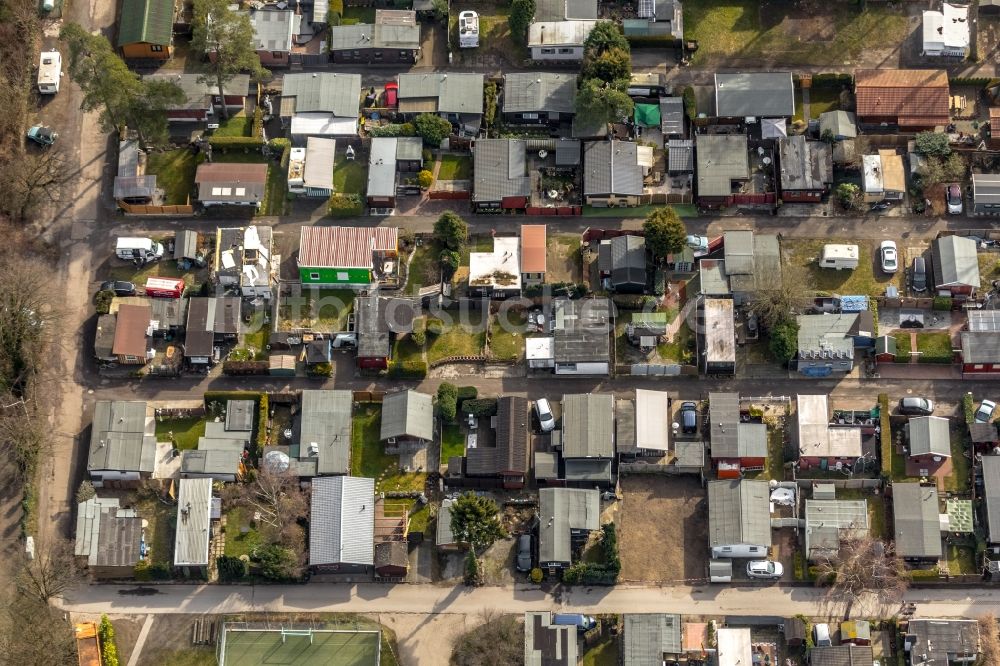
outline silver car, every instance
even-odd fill
[[[783,574],[783,565],[779,562],[768,560],[754,560],[747,563],[747,574],[749,578],[757,579],[774,580],[781,578]]]

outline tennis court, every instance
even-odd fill
[[[379,662],[380,634],[375,631],[340,631],[306,630],[293,632],[289,630],[243,630],[226,627],[220,646],[220,666],[246,666],[269,665],[306,666],[336,664],[340,666],[377,666]]]

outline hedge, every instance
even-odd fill
[[[258,408],[258,420],[257,429],[255,458],[259,459],[268,443],[267,425],[269,417],[269,399],[267,393],[261,395]]]
[[[216,558],[217,567],[220,581],[227,582],[239,581],[247,576],[247,566],[245,562],[237,557],[227,556],[223,555]]]
[[[682,96],[685,113],[689,120],[692,121],[697,117],[697,101],[693,87],[688,86],[683,89]]]
[[[443,382],[438,388],[437,392],[438,410],[441,417],[446,423],[452,423],[456,422],[458,390],[456,386],[447,382]]]
[[[100,644],[101,662],[104,666],[119,666],[119,662],[115,640],[115,634],[113,626],[107,615],[102,615],[98,630],[98,635]]]
[[[939,580],[940,576],[937,569],[914,569],[909,572],[910,579],[915,581],[924,580]]]
[[[963,395],[962,402],[963,413],[965,417],[966,424],[969,425],[973,424],[975,420],[975,404],[973,396],[971,392],[968,392]]]
[[[257,136],[246,137],[240,136],[219,136],[213,135],[208,138],[209,144],[213,150],[217,150],[224,153],[231,149],[242,149],[247,153],[249,149],[260,150],[264,145],[263,137]]]
[[[427,362],[421,359],[411,359],[403,361],[391,361],[388,368],[389,377],[403,379],[422,379],[426,378],[428,371]]]
[[[412,123],[390,123],[390,124],[378,126],[366,126],[366,131],[369,136],[377,138],[382,137],[411,137],[416,135],[415,128]]]
[[[892,441],[890,411],[888,396],[885,392],[878,395],[878,402],[880,414],[880,425],[881,429],[880,436],[881,471],[884,478],[891,478],[892,474]]]
[[[640,48],[646,47],[665,48],[678,48],[682,41],[670,35],[662,35],[658,36],[625,36],[631,47]]]
[[[658,299],[652,296],[644,295],[635,295],[617,294],[612,296],[612,301],[619,309],[628,310],[641,310],[647,307],[651,307],[655,308],[658,304]]]
[[[252,128],[252,137],[263,137],[263,107],[259,105],[255,107]]]
[[[853,84],[853,76],[848,73],[819,73],[812,76],[812,87],[821,87],[832,86],[833,84],[844,85],[849,85]]]
[[[267,375],[269,372],[269,362],[265,361],[224,361],[222,370],[223,374],[232,376],[247,375]]]
[[[363,212],[364,206],[359,195],[355,194],[343,194],[335,193],[330,198],[328,202],[328,211],[330,216],[337,218],[359,217]]]
[[[468,399],[463,402],[462,413],[468,413],[478,417],[494,416],[497,414],[498,404],[496,399]]]
[[[472,386],[463,386],[457,388],[457,408],[459,411],[466,400],[475,400],[478,396],[478,391],[476,387]]]
[[[987,87],[998,81],[998,79],[986,77],[949,77],[949,82],[951,85],[962,86],[972,86]]]
[[[102,290],[97,293],[95,297],[95,303],[97,314],[100,315],[108,314],[110,311],[110,307],[115,296],[114,292],[110,290]]]

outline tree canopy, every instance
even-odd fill
[[[488,548],[498,539],[506,536],[506,532],[500,522],[498,506],[494,500],[487,497],[479,496],[472,492],[467,492],[454,501],[451,507],[451,527],[456,542],[462,542],[470,544],[474,550]]]
[[[626,119],[632,115],[634,108],[634,102],[625,91],[623,87],[615,84],[606,83],[599,79],[593,78],[584,80],[581,84],[575,99],[576,116],[583,124],[617,122]]]
[[[685,226],[675,211],[672,207],[660,207],[649,213],[643,225],[643,230],[645,235],[646,247],[657,261],[663,261],[667,255],[683,250],[686,244],[687,232]]]
[[[794,314],[801,312],[808,306],[815,293],[811,278],[806,268],[793,264],[785,264],[780,271],[758,271],[755,276],[756,287],[749,299],[748,305],[749,311],[756,315],[763,326],[769,329],[793,318]]]
[[[769,350],[775,360],[784,364],[789,362],[795,355],[798,349],[798,337],[799,325],[793,320],[783,320],[772,327],[769,331],[770,338],[769,343]]]
[[[451,123],[447,120],[435,114],[427,113],[418,115],[413,122],[416,134],[421,137],[426,145],[434,148],[438,148],[444,140],[451,134],[452,128]]]
[[[928,131],[918,132],[915,138],[915,152],[928,156],[934,156],[943,157],[948,155],[952,152],[947,134],[939,132]]]
[[[616,48],[629,52],[631,47],[623,34],[616,24],[610,21],[600,21],[593,28],[584,42],[584,52],[585,58],[589,55],[595,55]]]
[[[526,43],[528,35],[529,26],[533,19],[536,11],[536,5],[535,0],[513,0],[511,3],[510,12],[508,19],[508,24],[512,37],[521,43]]]
[[[464,245],[468,237],[468,225],[460,216],[451,211],[446,211],[438,218],[434,224],[433,231],[435,238],[442,247],[454,251],[459,251]]]
[[[602,81],[617,82],[629,82],[631,75],[631,59],[629,51],[618,47],[613,47],[584,60],[581,67],[581,76],[585,79],[598,79]]]

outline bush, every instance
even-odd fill
[[[853,84],[853,78],[851,74],[847,73],[821,73],[812,75],[812,87],[832,87],[835,85],[849,85]]]
[[[239,558],[223,555],[216,558],[217,567],[220,581],[225,582],[231,582],[238,581],[246,577],[247,573],[247,567],[245,562]]]
[[[150,571],[150,566],[148,560],[141,560],[134,565],[133,577],[136,581],[145,582],[150,581],[152,577]]]
[[[255,458],[259,459],[268,443],[268,438],[267,425],[269,417],[269,399],[267,393],[261,395],[258,408],[258,418],[257,429]]]
[[[446,423],[455,423],[457,414],[457,399],[458,391],[457,387],[452,384],[444,381],[438,388],[437,394],[438,410],[441,417]]]
[[[102,290],[97,293],[95,297],[95,304],[98,316],[110,313],[110,307],[115,296],[114,292],[110,290]]]
[[[344,0],[330,0],[328,6],[327,21],[329,25],[333,26],[340,25],[341,20],[344,10]]]
[[[313,365],[309,367],[307,372],[310,377],[330,377],[333,373],[333,368],[331,363],[324,362]]]
[[[248,137],[238,136],[219,136],[213,135],[208,138],[209,144],[213,150],[225,153],[231,150],[244,152],[259,151],[264,145],[263,137],[257,136]]]
[[[683,91],[682,96],[685,113],[689,120],[693,121],[697,115],[697,103],[695,93],[692,86],[686,86]]]
[[[426,332],[424,329],[416,330],[416,329],[410,334],[413,342],[418,346],[423,347],[426,342]]]
[[[464,403],[468,400],[475,400],[478,396],[478,391],[476,387],[472,386],[462,386],[457,389],[457,406],[458,410],[461,410]]]
[[[119,666],[119,660],[117,654],[117,648],[115,642],[115,634],[113,626],[107,615],[102,615],[98,630],[98,635],[100,644],[101,658],[101,663],[105,666]]]
[[[464,401],[463,406],[463,413],[468,413],[478,417],[495,416],[497,413],[497,399],[469,399]]]
[[[409,137],[417,135],[413,123],[392,123],[387,125],[366,127],[366,131],[370,137]]]
[[[149,566],[149,570],[152,580],[168,580],[172,578],[172,572],[168,564],[162,563],[156,563]]]
[[[971,425],[975,419],[975,402],[972,393],[968,392],[963,395],[962,401],[963,413],[965,417],[966,424]]]
[[[388,373],[390,377],[400,379],[423,379],[427,377],[428,369],[426,361],[421,359],[411,359],[404,361],[390,361],[388,368]]]
[[[471,548],[467,553],[465,565],[464,581],[467,586],[479,586],[483,584],[482,574],[478,559]]]
[[[426,326],[426,330],[427,334],[436,337],[441,335],[443,331],[443,322],[439,319],[432,319],[427,322]]]
[[[414,120],[413,125],[416,135],[421,137],[426,145],[436,148],[451,134],[452,130],[451,122],[435,114],[428,113],[424,113],[417,116]]]
[[[433,183],[434,178],[430,170],[424,169],[418,172],[417,178],[419,186],[423,189],[429,188]]]
[[[536,584],[540,584],[543,579],[543,571],[538,567],[532,569],[529,576],[532,583]]]
[[[936,296],[933,298],[932,309],[936,311],[948,311],[952,310],[953,304],[953,300],[951,297],[943,296]]]
[[[330,198],[328,202],[328,212],[331,217],[340,218],[359,217],[363,212],[364,206],[359,194],[345,194],[335,193]]]

